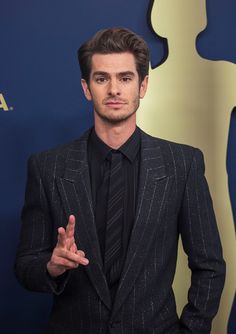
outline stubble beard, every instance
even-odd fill
[[[117,125],[126,121],[134,115],[137,111],[139,107],[140,102],[138,98],[137,100],[133,101],[134,103],[134,108],[132,112],[127,114],[115,115],[116,116],[107,114],[109,115],[100,112],[99,109],[99,108],[94,107],[94,111],[98,116],[100,118],[107,123],[113,125]],[[116,112],[119,113],[119,111]]]

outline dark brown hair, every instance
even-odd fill
[[[89,83],[90,74],[91,70],[91,59],[94,54],[105,54],[118,53],[129,52],[133,54],[135,58],[136,63],[136,67],[139,77],[140,83],[148,73],[149,67],[149,50],[147,45],[143,38],[139,36],[133,32],[125,28],[109,28],[102,30],[98,31],[93,37],[82,45],[81,46],[78,51],[78,56],[82,78],[86,80],[87,83]]]

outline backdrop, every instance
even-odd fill
[[[213,333],[218,334],[229,333],[235,333],[236,310],[232,311],[230,321],[229,317],[235,289],[235,270],[233,264],[236,246],[232,242],[234,231],[228,196],[223,196],[219,188],[228,192],[228,180],[235,217],[236,211],[235,195],[236,181],[235,173],[236,157],[234,146],[236,135],[236,117],[232,110],[236,104],[232,98],[236,82],[235,78],[236,48],[233,44],[236,33],[235,19],[236,5],[234,0],[189,0],[154,1],[140,0],[99,0],[71,0],[66,2],[62,0],[41,1],[31,0],[0,0],[1,12],[0,29],[1,33],[0,42],[1,49],[0,66],[0,145],[1,152],[0,179],[0,237],[1,247],[0,310],[1,332],[15,333],[19,328],[27,334],[42,334],[50,308],[51,296],[27,291],[20,287],[13,274],[14,259],[20,230],[20,212],[23,204],[26,175],[26,163],[30,154],[46,149],[78,137],[86,129],[92,125],[92,108],[83,97],[80,86],[80,76],[76,52],[80,44],[101,28],[112,26],[125,26],[142,35],[148,43],[151,50],[150,92],[156,95],[148,95],[138,115],[139,123],[147,132],[189,143],[202,148],[206,156],[207,171],[217,210],[220,231],[229,268],[225,295],[222,300],[220,310],[215,322]],[[198,127],[191,135],[185,132],[184,120],[185,114],[180,111],[185,110],[192,108],[191,119],[192,124],[198,124],[201,117],[200,109],[206,111],[209,118],[203,119],[207,128],[215,131],[209,131],[209,136],[202,134]],[[214,165],[211,160],[218,156],[224,168],[218,171],[224,183],[216,187]],[[176,115],[170,114],[173,121],[173,128],[165,128],[165,132],[159,131],[159,125],[165,123],[167,116],[159,111],[176,110]],[[175,283],[179,311],[185,299],[177,279]],[[221,109],[225,117],[216,116],[216,121],[211,123],[213,109],[219,115]],[[228,146],[227,167],[229,178],[225,178],[226,170],[226,150]],[[181,255],[178,267],[185,265]],[[219,144],[222,148],[218,155],[216,148]],[[221,210],[222,202],[227,211]],[[197,89],[198,95],[190,93]],[[188,84],[197,81],[194,87]],[[198,53],[195,48],[196,36]],[[219,130],[222,124],[223,135]],[[213,147],[215,155],[210,154]],[[200,87],[207,87],[207,92]],[[188,103],[183,99],[188,96]],[[178,84],[182,80],[186,83]]]

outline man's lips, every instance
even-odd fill
[[[105,105],[114,106],[118,106],[126,104],[126,102],[125,101],[115,100],[110,100],[108,101],[107,102],[106,100]]]

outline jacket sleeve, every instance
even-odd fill
[[[35,156],[33,156],[29,159],[28,166],[28,171],[24,206],[22,212],[22,222],[20,238],[15,261],[15,274],[20,283],[26,288],[33,291],[46,292],[51,292],[58,294],[62,292],[67,280],[67,275],[63,275],[60,279],[55,280],[50,278],[49,274],[47,273],[46,266],[51,256],[53,248],[52,234],[56,232],[51,230],[53,230],[52,218],[50,217],[50,213],[48,201],[40,172],[39,165]]]
[[[182,202],[179,225],[183,246],[188,258],[188,263],[192,273],[191,278],[191,285],[188,294],[188,303],[184,308],[180,319],[181,329],[181,333],[192,333],[196,334],[205,333],[210,333],[212,320],[218,309],[225,278],[225,263],[222,256],[222,249],[214,213],[213,206],[208,187],[204,174],[204,163],[203,156],[200,150],[195,149],[190,167],[188,172],[184,195]]]

